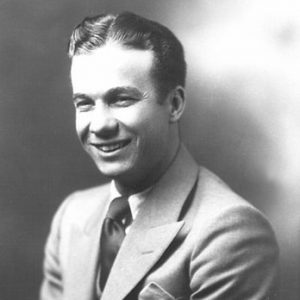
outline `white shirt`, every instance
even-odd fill
[[[144,202],[149,192],[152,188],[153,187],[151,187],[139,193],[135,194],[129,196],[128,200],[131,213],[132,217],[132,222],[125,228],[125,232],[127,235],[129,231],[131,227],[131,226],[135,219],[143,202]],[[116,198],[122,196],[118,191],[117,189],[114,181],[111,181],[110,190],[110,195],[108,203],[106,207],[106,211],[107,213],[110,203]],[[96,288],[96,292],[98,297],[100,297],[101,293],[100,288],[98,283],[99,281],[100,271],[101,267],[100,265],[97,274],[96,283],[97,281]]]
[[[151,187],[139,193],[135,194],[129,196],[128,200],[131,213],[132,217],[132,222],[130,225],[126,227],[125,231],[126,235],[129,232],[131,225],[134,221],[137,215],[142,204],[145,200],[149,192],[152,188],[153,187]],[[111,202],[116,198],[122,196],[118,191],[117,189],[114,181],[111,181],[110,190],[110,200],[107,207],[107,211]]]

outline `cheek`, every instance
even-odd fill
[[[145,103],[139,103],[135,105],[122,110],[118,110],[115,114],[115,118],[119,120],[119,122],[124,124],[126,127],[138,130],[143,130],[148,128],[152,128],[151,130],[155,129],[155,127],[160,125],[157,123],[162,123],[164,117],[161,109],[157,109],[154,105],[148,105]],[[154,100],[148,100],[151,101],[156,101]]]
[[[142,140],[143,146],[144,147],[145,147],[144,151],[147,152],[153,152],[159,151],[159,150],[164,142],[166,141],[168,132],[165,120],[160,118],[146,118],[143,120],[145,121],[140,124],[140,131],[139,133]]]
[[[137,136],[138,138],[143,140],[149,138],[153,135],[155,135],[156,130],[154,122],[150,115],[143,113],[145,112],[140,112],[139,114],[127,113],[123,118],[119,118],[120,124],[121,122],[126,129],[126,130]]]
[[[165,113],[159,105],[159,107],[148,105],[143,105],[141,102],[141,105],[130,107],[124,110],[119,110],[115,115],[123,129],[137,137],[139,147],[143,149],[139,149],[146,152],[150,151],[154,151],[152,149],[147,150],[147,147],[160,146],[159,143],[165,139],[167,134],[168,128],[168,124],[167,117]]]
[[[83,115],[76,114],[76,118],[75,122],[76,130],[77,134],[81,141],[83,141],[86,135],[87,135],[88,127],[89,122],[87,116],[83,116]]]

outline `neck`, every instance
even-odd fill
[[[180,148],[180,141],[177,141],[176,147],[172,147],[172,151],[164,160],[161,164],[159,164],[157,168],[155,168],[146,174],[148,175],[143,178],[139,178],[136,180],[131,180],[129,181],[125,179],[119,178],[120,179],[115,178],[115,185],[120,194],[125,195],[129,195],[138,193],[143,191],[152,186],[165,174],[176,158],[178,152]]]

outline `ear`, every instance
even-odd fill
[[[170,122],[173,123],[178,122],[180,119],[184,111],[185,107],[185,91],[183,87],[181,86],[177,86],[170,92],[168,102],[169,100],[169,104]]]

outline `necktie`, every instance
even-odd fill
[[[100,285],[100,289],[103,291],[106,281],[113,263],[118,252],[122,242],[125,236],[125,227],[128,226],[131,221],[131,214],[129,205],[127,197],[120,197],[113,200],[110,205],[106,216],[103,223],[101,236],[100,243],[100,262],[101,266]]]

